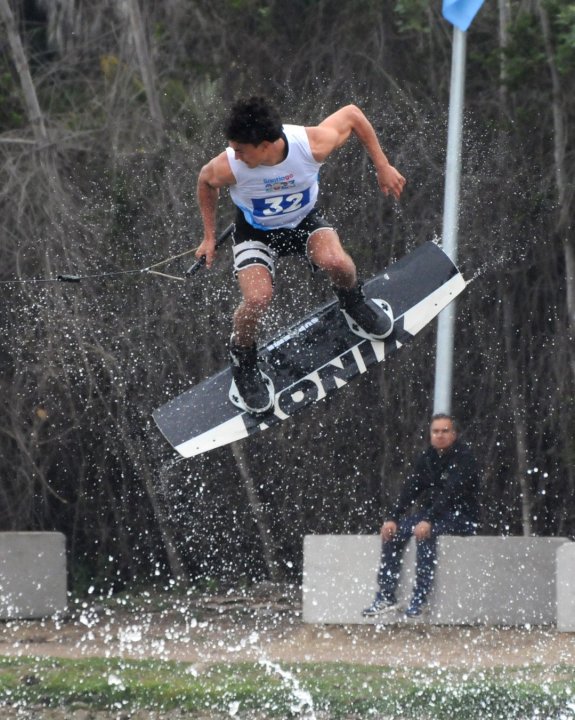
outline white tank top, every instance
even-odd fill
[[[313,158],[305,127],[287,124],[283,126],[288,145],[288,154],[282,162],[276,165],[251,168],[241,161],[235,159],[233,148],[227,147],[227,156],[237,184],[230,186],[230,194],[233,202],[243,213],[246,220],[253,227],[266,230],[277,228],[295,228],[314,207],[318,197],[318,174],[321,164]]]

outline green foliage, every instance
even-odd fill
[[[519,89],[522,85],[533,86],[533,80],[543,71],[548,73],[539,16],[535,13],[521,10],[510,28],[510,42],[506,50],[506,69],[510,86],[514,89]],[[575,3],[553,0],[545,5],[549,17],[556,63],[559,70],[563,75],[573,74],[575,68]]]
[[[571,667],[552,668],[546,676],[539,667],[530,667],[517,670],[461,671],[439,668],[429,670],[352,665],[340,663],[306,664],[281,667],[282,674],[272,663],[215,664],[197,669],[190,663],[109,659],[91,659],[73,660],[3,657],[0,661],[0,697],[22,708],[39,704],[68,707],[81,703],[93,709],[125,709],[147,708],[166,711],[176,708],[195,713],[260,710],[270,717],[291,717],[298,703],[306,703],[301,691],[310,693],[315,710],[327,712],[330,718],[384,714],[386,718],[450,720],[467,720],[471,717],[505,718],[511,720],[527,717],[556,718],[569,706],[574,673]]]
[[[9,130],[13,130],[23,126],[25,122],[25,118],[19,95],[19,89],[14,79],[14,76],[7,65],[0,56],[0,133]]]
[[[546,60],[541,35],[541,30],[537,16],[533,13],[521,12],[517,17],[509,30],[509,43],[505,50],[506,72],[506,79],[510,88],[514,90],[520,90],[533,84],[534,77],[539,76],[542,70],[546,70],[545,64]]]
[[[560,72],[566,75],[575,71],[575,3],[571,2],[567,4],[561,3],[556,5],[555,25],[557,36],[557,62]]]
[[[272,30],[270,23],[271,16],[273,11],[273,4],[265,0],[227,0],[230,9],[235,13],[239,13],[246,14],[250,19],[255,30],[260,31]]]
[[[416,32],[419,33],[430,33],[429,12],[429,2],[426,0],[396,0],[395,6],[396,20],[398,28],[402,33]]]

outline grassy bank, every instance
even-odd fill
[[[94,659],[73,660],[0,657],[0,705],[24,708],[38,706],[64,706],[71,709],[78,705],[100,710],[128,711],[143,708],[168,711],[178,709],[205,717],[212,711],[238,717],[254,709],[271,718],[310,717],[309,706],[323,717],[336,718],[352,717],[451,720],[532,720],[570,720],[575,717],[575,667],[561,666],[552,669],[535,667],[469,672],[432,668],[424,670],[322,663],[291,666],[262,663],[219,664],[207,666],[171,662]]]

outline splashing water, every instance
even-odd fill
[[[284,669],[278,664],[263,658],[259,660],[259,664],[264,666],[267,672],[277,674],[284,682],[289,689],[294,701],[290,709],[293,713],[303,718],[307,718],[310,720],[317,720],[314,709],[313,700],[310,693],[302,688],[297,678],[290,672]]]

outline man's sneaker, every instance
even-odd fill
[[[391,611],[397,608],[397,604],[394,598],[386,598],[376,597],[373,603],[362,611],[362,617],[374,617]]]
[[[230,399],[235,406],[254,414],[263,414],[272,408],[274,400],[274,390],[272,380],[259,369],[257,362],[257,352],[255,344],[249,347],[244,347],[232,344],[230,348],[230,357],[232,364],[232,374],[233,380],[229,394]]]
[[[423,609],[424,601],[418,598],[412,598],[409,605],[405,611],[405,616],[408,618],[416,618],[422,615]]]
[[[339,299],[340,308],[346,319],[351,330],[361,337],[382,340],[389,336],[393,330],[394,321],[392,311],[389,305],[383,300],[367,298],[364,293],[362,283],[358,282],[353,289],[333,288]]]

